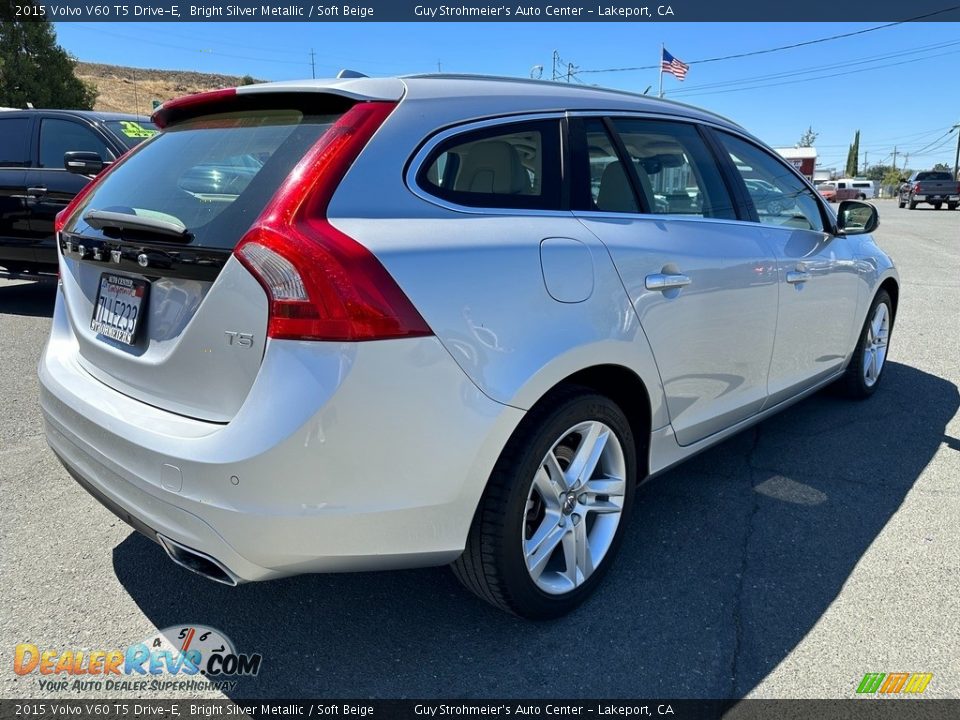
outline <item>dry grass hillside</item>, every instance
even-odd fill
[[[98,93],[95,110],[134,113],[149,115],[152,111],[153,100],[163,101],[191,93],[240,85],[242,80],[240,76],[201,73],[188,71],[175,71],[144,69],[91,63],[77,62],[76,75],[81,79],[92,83],[97,87]]]

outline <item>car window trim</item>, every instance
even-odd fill
[[[559,123],[567,114],[562,111],[551,110],[542,112],[528,112],[511,115],[501,115],[452,123],[438,129],[426,136],[415,149],[407,161],[403,174],[405,184],[410,192],[419,199],[441,208],[464,214],[569,217],[570,213],[569,204],[555,209],[539,209],[508,207],[483,207],[462,205],[435,195],[420,186],[419,179],[421,168],[426,172],[425,164],[437,147],[452,137],[487,127],[494,127],[527,121],[554,120],[558,122],[558,133],[562,133],[563,127]]]
[[[562,139],[561,116],[550,118],[542,117],[484,126],[452,133],[435,144],[419,164],[414,179],[417,186],[427,195],[459,207],[467,207],[482,211],[497,210],[512,210],[555,212],[564,210],[563,193],[562,158],[563,150]],[[541,133],[541,185],[542,195],[507,195],[496,193],[474,193],[478,196],[490,197],[491,203],[480,205],[465,204],[454,197],[444,197],[429,189],[425,180],[430,166],[444,150],[459,144],[475,142],[496,137],[500,134],[511,132],[511,127],[526,125],[546,124]],[[495,201],[510,197],[534,198],[546,207],[524,207],[507,204],[502,206]],[[554,148],[552,160],[547,152],[550,146]],[[553,176],[554,169],[558,174]]]

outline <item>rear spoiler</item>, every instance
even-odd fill
[[[285,81],[281,82],[257,84],[198,93],[177,98],[161,105],[150,118],[156,126],[162,129],[173,123],[197,116],[210,113],[214,108],[227,110],[218,106],[244,106],[247,100],[253,100],[260,96],[271,94],[292,94],[311,93],[331,95],[353,102],[376,101],[398,102],[403,96],[406,88],[402,80],[395,78],[344,78],[324,80]]]

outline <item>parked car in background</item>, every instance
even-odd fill
[[[304,573],[452,564],[464,586],[499,608],[530,618],[554,617],[573,609],[595,590],[621,545],[638,484],[833,382],[854,398],[871,396],[881,383],[899,290],[897,271],[870,235],[879,221],[874,206],[850,200],[833,210],[789,163],[741,127],[715,114],[655,98],[557,83],[441,75],[376,79],[352,76],[339,79],[263,84],[193,96],[161,106],[153,118],[165,130],[105,171],[58,219],[60,276],[50,338],[38,367],[47,441],[73,477],[108,508],[161,546],[176,563],[226,585]],[[756,206],[750,187],[789,198],[781,214]]]
[[[0,275],[38,277],[56,272],[58,260],[54,236],[54,218],[89,182],[103,167],[108,166],[128,150],[157,132],[149,118],[127,114],[66,110],[10,110],[0,113]]]
[[[850,199],[867,200],[876,198],[876,191],[874,182],[866,179],[854,178],[844,178],[833,181],[838,191],[837,200]]]
[[[826,200],[831,203],[837,201],[837,186],[833,181],[820,183],[816,187],[818,193]]]
[[[945,205],[950,210],[956,210],[960,201],[960,182],[953,178],[950,172],[942,171],[920,171],[915,173],[899,187],[898,206],[902,208],[907,207],[913,211],[919,203],[928,203],[938,210]]]

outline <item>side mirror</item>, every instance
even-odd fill
[[[69,151],[64,154],[64,166],[67,171],[73,173],[87,175],[94,175],[100,172],[104,166],[104,162],[98,153],[90,151]]]
[[[871,233],[879,226],[879,215],[877,209],[871,204],[864,202],[852,200],[843,200],[839,205],[837,215],[837,223],[839,234],[846,235],[854,235]]]

